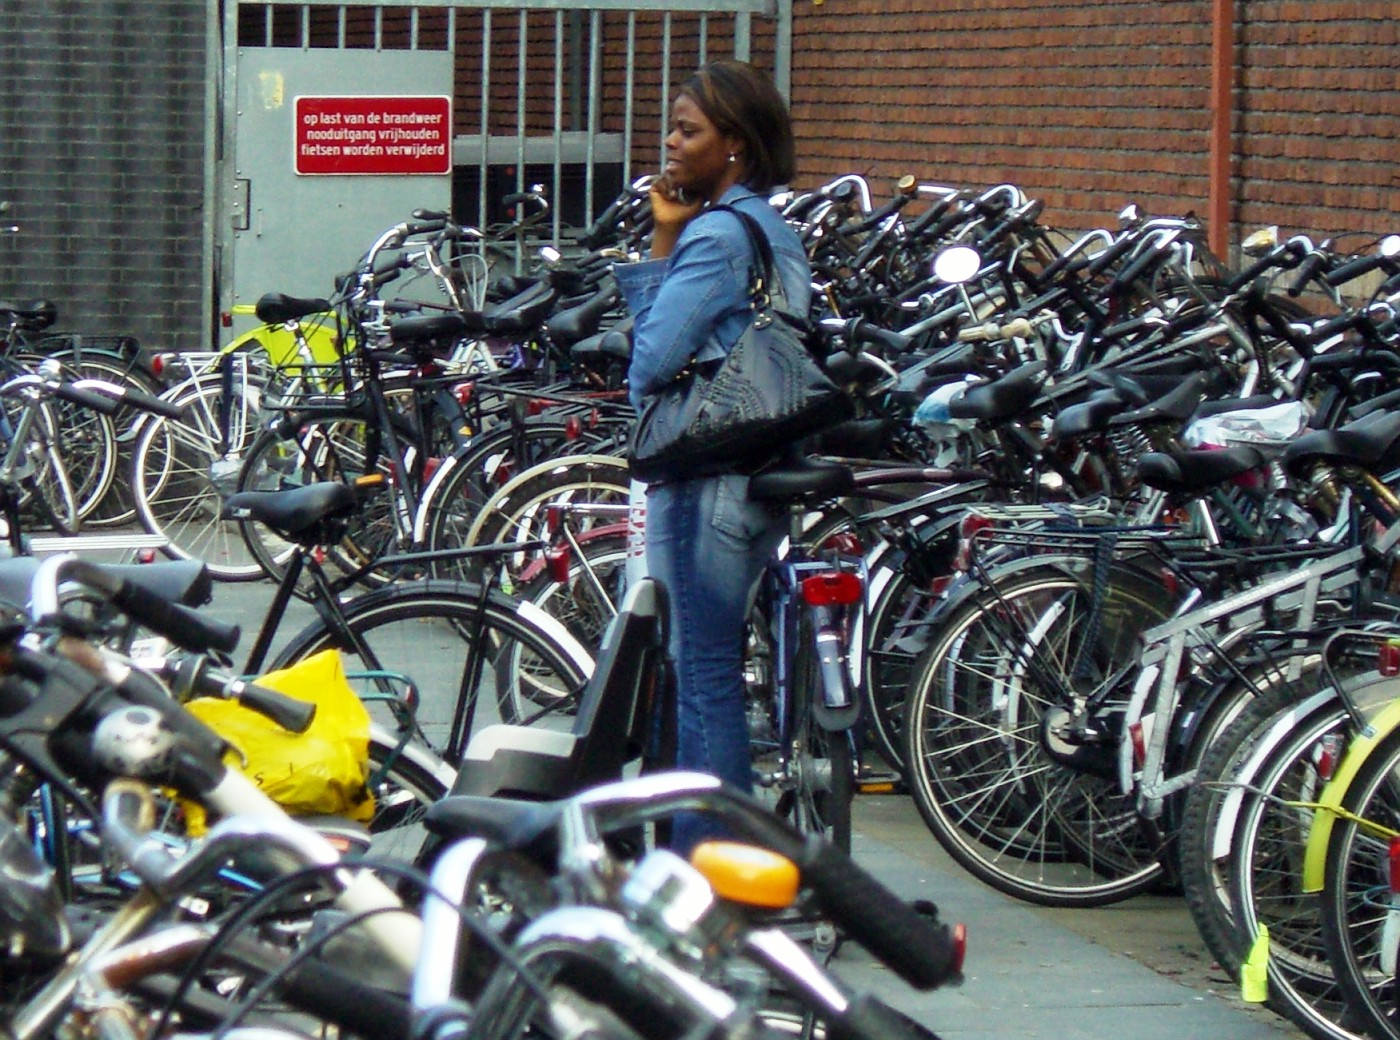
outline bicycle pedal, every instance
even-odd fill
[[[868,794],[891,795],[908,793],[901,775],[891,772],[863,771],[856,779],[856,791],[860,794]]]

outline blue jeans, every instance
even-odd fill
[[[670,602],[670,652],[674,663],[677,689],[677,768],[707,772],[748,792],[753,790],[743,672],[745,631],[752,589],[785,532],[785,513],[746,499],[748,476],[727,475],[648,488],[645,555],[649,574],[665,586]],[[676,818],[671,845],[682,856],[705,837],[720,835],[721,829],[697,814],[682,814]]]

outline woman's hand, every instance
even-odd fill
[[[672,183],[669,177],[663,174],[653,181],[649,190],[649,198],[654,225],[650,255],[655,260],[669,255],[682,230],[703,209],[704,199],[691,199],[681,188]]]

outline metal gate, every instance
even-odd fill
[[[380,0],[371,6],[305,0],[295,4],[229,4],[224,7],[220,93],[223,115],[212,238],[216,298],[223,313],[268,291],[326,296],[335,275],[347,269],[378,233],[419,207],[450,210],[458,222],[505,235],[503,246],[526,241],[508,233],[513,215],[501,198],[538,186],[551,208],[527,242],[565,247],[634,177],[658,168],[673,86],[699,62],[727,54],[769,67],[784,94],[789,80],[791,0],[445,0],[431,7],[403,0]],[[442,142],[430,132],[445,103],[450,157],[440,168],[398,145],[387,125],[416,128],[434,150]]]

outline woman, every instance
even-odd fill
[[[649,261],[616,267],[615,274],[635,321],[628,393],[637,406],[688,365],[722,360],[751,319],[749,273],[755,257],[742,222],[735,214],[710,208],[729,205],[755,218],[768,238],[790,311],[806,316],[810,301],[811,271],[799,239],[764,196],[794,176],[795,150],[789,113],[771,80],[745,62],[716,60],[702,67],[681,85],[674,101],[663,175],[653,184],[650,196],[654,225]],[[746,499],[748,475],[737,467],[735,473],[650,485],[647,490],[646,559],[648,572],[667,588],[670,605],[670,650],[675,666],[678,708],[677,766],[715,775],[749,792],[752,787],[743,669],[743,652],[749,596],[784,531],[783,515]],[[676,820],[671,845],[683,854],[714,830],[693,814]]]

